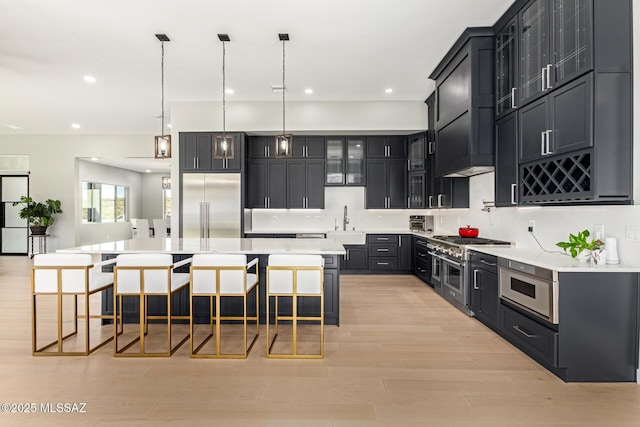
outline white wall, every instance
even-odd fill
[[[141,213],[137,218],[158,219],[163,218],[163,201],[162,178],[166,174],[141,174],[142,178],[142,185],[143,189],[141,198]]]

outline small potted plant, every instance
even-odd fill
[[[53,215],[55,214],[62,213],[61,202],[58,200],[49,199],[44,202],[37,202],[28,196],[21,196],[20,201],[11,203],[13,206],[22,205],[22,207],[19,212],[19,217],[28,221],[32,235],[45,235],[47,227],[54,223]]]
[[[559,242],[555,244],[566,252],[568,251],[571,257],[575,258],[584,251],[586,251],[589,259],[596,265],[605,265],[604,248],[604,242],[599,239],[595,239],[587,240],[591,233],[587,230],[585,230],[580,232],[575,235],[570,233],[568,242]]]

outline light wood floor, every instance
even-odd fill
[[[136,426],[183,425],[258,426],[405,426],[490,427],[533,426],[640,426],[640,386],[636,384],[565,384],[474,319],[463,315],[413,276],[342,276],[341,281],[341,327],[327,326],[324,360],[267,360],[264,356],[264,333],[247,360],[190,360],[186,344],[172,358],[113,358],[111,344],[88,357],[32,357],[29,294],[30,261],[25,257],[0,257],[0,403],[36,403],[39,411],[40,403],[86,403],[86,414],[47,413],[0,413],[1,426],[92,426],[125,425]]]

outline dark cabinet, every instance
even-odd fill
[[[324,161],[298,160],[286,160],[287,170],[287,208],[293,209],[298,208],[303,208],[324,209]]]
[[[547,96],[529,104],[519,110],[520,139],[519,156],[521,163],[569,152],[592,146],[593,88],[593,74],[588,74],[552,92]]]
[[[413,273],[425,283],[430,284],[431,280],[432,263],[431,256],[427,247],[427,239],[422,237],[413,236],[413,262],[412,269]]]
[[[422,133],[411,135],[407,137],[408,155],[408,169],[410,172],[417,171],[423,171],[425,168],[425,162],[426,156],[425,151],[426,135],[423,131]]]
[[[486,325],[495,330],[499,329],[499,285],[498,276],[497,257],[476,252],[470,252],[470,269],[471,289],[470,298],[471,308],[476,318]]]
[[[517,149],[518,137],[517,114],[518,113],[514,112],[496,121],[496,144],[495,151],[496,155],[495,178],[495,205],[498,207],[513,206],[517,206],[518,180],[518,164]]]
[[[593,25],[594,21],[593,0],[533,0],[526,4],[519,14],[520,81],[521,85],[520,100],[522,104],[535,99],[540,96],[584,73],[593,69]],[[609,21],[604,16],[602,21]]]
[[[398,236],[398,248],[397,252],[398,262],[398,270],[405,271],[410,271],[412,268],[412,236],[408,234],[402,234]]]
[[[212,167],[213,171],[220,172],[228,171],[229,172],[237,172],[241,171],[243,163],[243,158],[244,134],[240,133],[227,133],[225,139],[223,133],[213,133],[213,152]]]
[[[365,139],[361,137],[326,137],[326,178],[325,182],[327,186],[332,186],[336,185],[341,186],[365,186]]]
[[[312,137],[294,136],[294,139],[292,149],[292,156],[299,158],[324,158],[325,154],[325,137]]]
[[[401,136],[376,136],[374,137],[366,137],[366,158],[401,158],[406,159],[407,156],[405,139]]]
[[[495,55],[496,93],[495,97],[496,107],[496,115],[500,116],[515,110],[517,107],[518,73],[517,69],[518,61],[518,41],[517,20],[514,16],[503,28],[496,33],[495,40]]]
[[[341,262],[341,270],[368,270],[368,249],[366,245],[344,245],[346,253]]]
[[[366,175],[366,209],[401,209],[406,207],[407,200],[406,197],[406,160],[380,159],[371,159],[367,160]]]
[[[180,163],[182,171],[208,171],[212,170],[213,142],[213,133],[207,132],[193,132],[183,133],[181,132],[179,137],[180,151]]]
[[[494,103],[494,33],[492,28],[476,27],[466,29],[429,77],[436,81],[435,112],[435,176],[470,176],[493,170],[494,163],[493,142],[495,108]]]
[[[426,176],[424,171],[419,172],[409,172],[408,177],[407,189],[408,193],[408,208],[416,209],[425,207]]]
[[[275,156],[275,140],[273,136],[257,136],[253,137],[247,137],[247,157],[250,158],[257,159],[273,157]]]
[[[246,202],[248,208],[286,208],[287,196],[286,162],[282,160],[252,160],[248,162],[247,173],[247,198]]]

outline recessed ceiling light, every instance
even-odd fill
[[[98,161],[98,158],[96,157],[92,157],[91,160],[94,161]]]
[[[225,91],[226,94],[234,94],[234,90],[230,88],[227,88]]]
[[[21,128],[21,127],[9,124],[4,124],[3,126],[8,128],[11,129],[17,130],[21,130],[24,128]]]
[[[75,123],[70,126],[74,129],[80,129],[81,125],[80,127],[80,124]]]
[[[168,129],[169,128],[172,128],[172,125],[171,124],[167,124]]]
[[[94,76],[86,75],[84,77],[84,81],[88,83],[96,83],[96,78]]]
[[[385,88],[385,93],[386,93],[388,94],[393,92],[393,89],[389,88],[387,88],[386,90]]]
[[[305,94],[309,94],[307,95],[313,94],[313,89],[309,88],[307,89],[305,89]]]
[[[151,171],[152,170],[148,169],[144,171],[147,173],[150,173]]]

